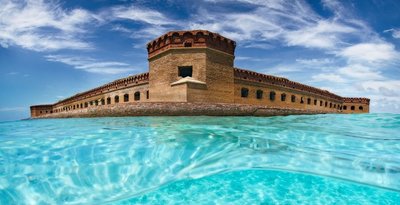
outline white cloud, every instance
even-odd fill
[[[349,34],[353,33],[357,31],[355,28],[334,22],[330,21],[326,21],[320,20],[317,24],[297,30],[292,31],[288,31],[285,35],[285,39],[288,45],[293,46],[302,46],[308,48],[315,48],[332,49],[337,47],[342,43],[342,34]]]
[[[242,61],[242,60],[247,61],[267,61],[267,59],[265,58],[249,57],[250,56],[237,56],[236,55],[235,60]]]
[[[372,80],[366,81],[361,83],[360,87],[368,94],[368,96],[371,100],[371,109],[376,112],[381,112],[400,113],[400,80]]]
[[[64,49],[89,49],[93,46],[81,39],[81,34],[86,32],[85,25],[96,20],[96,17],[88,11],[81,9],[76,9],[69,11],[65,11],[57,4],[40,0],[28,0],[19,2],[15,1],[0,0],[0,31],[0,45],[6,48],[11,45],[16,45],[28,49],[38,51],[44,51]]]
[[[384,96],[391,97],[396,97],[400,99],[400,80],[393,80],[377,81],[369,80],[371,81],[366,81],[361,83],[361,87],[365,90],[369,92],[373,92]]]
[[[114,74],[127,73],[135,70],[129,64],[125,63],[110,61],[100,61],[96,59],[91,58],[79,57],[59,55],[49,55],[45,57],[49,61],[56,62],[60,62],[69,65],[73,66],[76,69],[81,70],[92,73],[105,74]]]
[[[338,73],[347,77],[358,80],[364,80],[362,81],[369,80],[373,80],[384,79],[384,78],[381,74],[381,72],[369,67],[359,64],[350,64],[346,66],[338,69]]]
[[[361,62],[365,61],[371,63],[378,62],[395,60],[395,58],[399,56],[398,52],[395,49],[394,45],[388,43],[382,42],[384,43],[361,43],[350,46],[344,49],[337,54],[350,60],[351,61],[361,61]]]
[[[250,41],[254,42],[256,40],[282,40],[283,34],[289,30],[294,30],[311,25],[318,21],[318,17],[314,13],[308,6],[307,4],[297,2],[293,3],[292,2],[269,0],[271,1],[239,1],[257,5],[257,8],[250,12],[243,12],[229,13],[231,12],[212,13],[208,10],[203,8],[199,9],[198,13],[188,22],[190,29],[205,29],[221,33],[221,34],[238,41]]]
[[[400,39],[400,29],[396,29],[392,28],[392,29],[385,30],[384,33],[389,32],[393,33],[392,34],[392,37],[398,39]]]
[[[328,9],[333,12],[336,17],[337,18],[341,18],[345,17],[349,15],[348,13],[349,13],[347,9],[341,3],[341,2],[334,0],[322,0],[321,2],[323,7],[327,9]]]
[[[400,97],[390,97],[378,95],[372,95],[368,97],[371,99],[371,100],[370,108],[371,112],[391,113],[400,113]]]
[[[271,43],[265,42],[259,42],[253,41],[255,42],[246,42],[244,43],[238,42],[241,47],[246,48],[254,48],[261,49],[270,50],[274,48],[275,47],[270,44]]]
[[[167,25],[176,24],[175,22],[171,20],[161,13],[155,10],[148,9],[146,8],[141,8],[136,6],[124,7],[116,7],[112,9],[112,17],[114,18],[127,19],[135,21],[142,22],[153,25]]]
[[[132,30],[125,27],[121,25],[117,25],[113,26],[111,30],[116,31],[127,33],[131,33],[132,31]]]
[[[137,43],[132,47],[137,48],[143,48],[147,41],[151,40],[160,35],[170,30],[174,30],[179,29],[179,27],[182,23],[178,23],[174,20],[169,18],[165,15],[159,11],[142,7],[133,5],[129,6],[117,6],[103,11],[100,15],[104,19],[105,19],[111,22],[121,20],[128,21],[132,21],[140,24],[140,27],[131,28],[118,25],[112,27],[112,30],[121,32],[125,33]]]
[[[339,75],[330,73],[322,73],[312,76],[313,81],[318,82],[325,82],[327,81],[335,83],[342,83],[347,82],[344,78]]]
[[[232,37],[236,39],[242,39],[246,40],[249,39],[256,40],[252,38],[254,34],[260,36],[265,39],[273,39],[280,35],[283,29],[273,21],[267,20],[261,15],[255,14],[257,15],[247,14],[232,14],[228,16],[230,21],[234,22],[232,26],[236,25],[240,30],[235,31],[231,32],[228,31]],[[221,26],[224,28],[229,28],[227,25]],[[257,28],[263,28],[262,30],[258,30]],[[250,33],[253,31],[254,33]],[[214,28],[217,29],[219,28]]]
[[[161,26],[157,26],[153,25],[154,26],[147,26],[147,27],[133,32],[130,37],[136,40],[142,40],[140,39],[147,41],[151,39],[151,40],[158,36],[159,36],[167,32],[169,30],[166,28]],[[145,44],[144,44],[140,46],[145,46]]]
[[[301,64],[308,66],[323,66],[330,65],[334,63],[335,63],[333,59],[327,58],[318,58],[308,59],[304,59],[298,58],[300,59],[296,59],[295,61]]]
[[[318,15],[306,2],[302,1],[264,0],[260,1],[246,0],[236,0],[235,2],[254,4],[257,8],[249,12],[229,12],[213,13],[206,9],[200,7],[198,12],[188,23],[190,29],[204,29],[218,32],[237,41],[245,47],[248,43],[256,41],[260,43],[266,42],[273,46],[277,43],[288,46],[298,46],[308,48],[317,48],[331,54],[339,51],[354,41],[359,42],[377,37],[364,22],[355,18],[346,12],[346,8],[342,6],[340,2],[334,1],[326,1],[325,5],[335,13],[335,17],[326,18]],[[216,4],[224,1],[212,0]],[[268,49],[272,46],[267,46]]]

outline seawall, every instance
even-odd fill
[[[308,110],[304,110],[289,108],[279,108],[267,106],[262,106],[238,104],[233,104],[215,103],[211,104],[207,103],[188,103],[164,102],[160,103],[148,102],[142,103],[124,103],[91,107],[82,109],[72,110],[65,112],[55,113],[43,115],[35,118],[57,118],[102,117],[137,116],[217,116],[280,116],[300,114],[326,114],[327,112]]]

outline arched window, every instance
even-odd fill
[[[124,102],[128,102],[129,100],[129,94],[124,94]]]
[[[93,104],[93,101],[90,101],[90,106],[94,105]]]
[[[314,101],[314,105],[317,105],[317,101],[319,100],[315,99]]]
[[[93,101],[95,102],[95,106],[98,106],[98,100]]]
[[[273,91],[271,91],[270,94],[270,100],[273,101],[275,100],[276,93]]]
[[[329,107],[332,108],[332,103],[331,104],[330,102]]]
[[[139,101],[140,99],[140,92],[138,91],[134,93],[134,99],[135,101]]]
[[[281,101],[285,101],[286,99],[286,95],[287,94],[283,93],[281,95]]]
[[[111,98],[109,96],[107,99],[107,104],[111,104]]]
[[[247,88],[241,88],[241,97],[248,97],[249,89]]]
[[[291,97],[291,102],[295,103],[294,102],[296,101],[296,97],[297,96],[293,95]]]
[[[336,108],[336,104],[333,104],[333,108]]]
[[[81,103],[80,106],[80,108],[83,108],[83,103]]]
[[[323,101],[321,99],[320,104],[320,106],[323,106]]]
[[[345,104],[343,107],[343,110],[347,110],[347,106]]]
[[[355,106],[351,106],[351,110],[355,110]]]
[[[88,106],[88,102],[84,102],[86,103],[84,105],[86,109]]]
[[[256,93],[256,98],[258,99],[262,99],[263,97],[263,91],[261,90],[257,90]]]
[[[301,97],[301,99],[300,103],[303,104],[304,102],[303,97]]]
[[[309,97],[307,100],[307,104],[311,104],[311,99]]]
[[[114,101],[115,103],[119,103],[119,96],[118,95],[114,97]]]
[[[359,110],[363,110],[363,106],[359,106]]]
[[[149,90],[147,90],[146,93],[146,99],[149,99]]]
[[[326,100],[325,105],[326,108],[328,106],[328,102]]]
[[[105,105],[105,99],[103,97],[101,100],[101,105]]]

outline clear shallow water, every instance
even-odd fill
[[[368,114],[366,115],[319,115],[260,118],[254,117],[149,117],[33,120],[0,123],[0,204],[93,204],[97,203],[126,204],[134,203],[163,204],[224,204],[228,202],[235,204],[253,203],[274,204],[400,204],[400,115],[390,114]]]

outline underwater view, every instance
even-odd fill
[[[400,204],[400,114],[374,114],[340,115],[330,114],[268,117],[147,117],[96,118],[25,120],[0,123],[0,204],[191,204]]]

